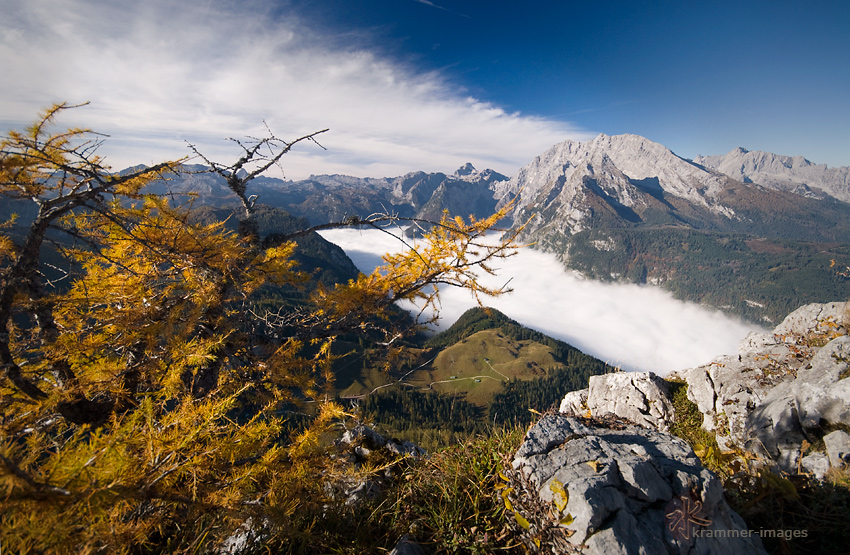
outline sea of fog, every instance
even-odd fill
[[[677,300],[669,293],[657,287],[626,284],[608,284],[584,279],[566,271],[553,255],[524,247],[516,255],[495,264],[497,276],[485,276],[481,283],[497,288],[508,282],[514,292],[493,298],[481,298],[485,305],[495,308],[522,324],[567,342],[585,352],[628,371],[653,371],[661,375],[706,363],[720,355],[737,353],[739,342],[751,331],[764,331],[759,327],[694,304]],[[400,240],[378,230],[339,229],[320,232],[322,237],[342,247],[360,270],[368,274],[380,263],[382,254],[405,248]],[[442,307],[438,327],[442,330],[454,323],[461,314],[476,303],[469,293],[457,288],[441,288]]]

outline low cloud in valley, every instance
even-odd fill
[[[622,284],[609,284],[583,279],[565,271],[553,255],[525,247],[516,255],[498,264],[498,275],[483,280],[489,286],[500,286],[509,281],[513,293],[483,301],[523,324],[569,343],[586,352],[629,371],[653,371],[660,374],[703,364],[718,356],[737,352],[738,344],[749,332],[759,330],[756,326],[703,307],[674,299],[671,294],[657,287]],[[321,232],[325,238],[342,247],[362,271],[369,272],[378,264],[383,253],[401,249],[401,243],[389,235],[372,230],[364,231],[346,229]],[[448,327],[475,302],[467,292],[453,288],[442,291],[441,327]]]

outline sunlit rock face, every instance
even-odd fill
[[[765,554],[758,535],[750,535],[745,523],[724,501],[722,484],[715,475],[703,467],[688,444],[675,436],[614,418],[589,419],[547,414],[529,431],[511,463],[514,469],[527,479],[546,506],[553,505],[563,526],[563,544],[553,549],[553,553],[574,553],[577,546],[583,545],[582,554],[650,554],[709,553]],[[540,515],[523,515],[526,519],[535,520]],[[715,536],[721,530],[723,538]]]
[[[739,147],[725,155],[699,156],[693,162],[721,172],[739,181],[758,184],[766,187],[793,192],[800,195],[815,198],[822,198],[826,195],[845,202],[850,202],[850,168],[846,167],[831,168],[823,164],[814,164],[801,156],[784,156],[762,151],[750,151]]]
[[[652,372],[637,372],[629,373],[622,372],[589,377],[589,389],[567,393],[560,407],[560,412],[576,416],[582,416],[588,412],[594,416],[615,416],[643,426],[657,429],[661,431],[667,431],[674,418],[672,399],[666,383]]]
[[[803,463],[816,474],[825,474],[823,466],[828,459],[812,454],[803,457],[803,443],[816,444],[827,430],[850,425],[850,340],[847,334],[847,302],[806,305],[795,311],[770,333],[753,333],[743,341],[738,355],[721,357],[709,364],[673,373],[670,377],[680,377],[688,383],[688,395],[704,415],[704,428],[715,432],[721,448],[741,447],[757,455],[784,471],[795,472]]]

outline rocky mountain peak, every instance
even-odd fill
[[[601,134],[591,140],[583,142],[568,140],[554,146],[536,158],[507,182],[495,184],[494,191],[502,204],[521,193],[517,215],[518,222],[538,213],[549,230],[569,235],[587,227],[589,222],[639,222],[646,211],[665,212],[663,196],[674,197],[715,215],[734,218],[734,212],[717,199],[729,180],[720,173],[695,164],[678,156],[662,145],[640,136],[627,134],[611,136]],[[533,224],[528,229],[531,234],[538,228]]]
[[[824,164],[815,164],[802,156],[787,156],[761,151],[752,151],[739,147],[725,155],[707,156],[698,156],[694,162],[723,173],[736,180],[748,183],[754,183],[773,189],[795,192],[805,191],[804,196],[810,196],[811,191],[819,191],[818,196],[828,195],[845,202],[850,202],[850,167],[829,168]]]
[[[457,177],[462,177],[471,175],[477,172],[475,168],[471,163],[467,162],[467,163],[460,167],[453,175]]]
[[[662,145],[637,135],[622,135],[610,136],[601,134],[592,140],[584,142],[566,141],[553,147],[524,168],[504,187],[505,191],[515,193],[521,188],[532,194],[541,184],[568,173],[570,168],[591,167],[597,170],[606,165],[613,165],[629,179],[636,180],[657,179],[658,185],[666,192],[704,206],[710,204],[706,196],[711,196],[723,188],[725,179],[715,172],[709,171],[678,156]]]
[[[482,184],[488,187],[497,182],[505,181],[509,178],[491,169],[487,169],[479,171],[470,163],[466,163],[457,170],[449,177],[454,180],[461,181],[477,185]]]

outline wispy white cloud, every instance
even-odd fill
[[[619,284],[608,284],[582,279],[566,272],[553,255],[530,249],[522,249],[518,254],[498,265],[498,275],[484,280],[487,285],[499,287],[509,280],[514,292],[484,302],[523,324],[565,341],[586,352],[629,371],[653,371],[663,375],[675,370],[693,367],[707,362],[720,355],[736,353],[740,341],[751,331],[763,331],[757,327],[694,304],[675,300],[671,294],[656,287]],[[342,247],[362,271],[370,271],[380,260],[380,254],[400,250],[400,242],[382,233],[374,231],[334,230],[321,233],[324,237]],[[442,291],[441,327],[451,325],[463,312],[476,304],[467,292],[453,288]]]
[[[587,134],[564,123],[505,111],[485,100],[469,97],[440,73],[422,73],[372,51],[311,30],[310,22],[271,13],[255,2],[235,3],[215,0],[199,5],[162,0],[101,2],[94,0],[0,0],[0,75],[0,127],[18,126],[32,120],[37,111],[56,101],[91,101],[91,105],[67,116],[62,122],[85,125],[113,136],[105,151],[114,167],[185,155],[184,140],[192,141],[212,156],[227,161],[235,155],[223,138],[263,133],[263,120],[282,138],[292,138],[329,126],[331,130],[321,141],[329,150],[300,148],[286,159],[286,177],[297,178],[313,173],[345,173],[363,176],[393,176],[415,170],[450,171],[467,161],[509,174],[554,143],[569,137],[584,138]]]
[[[433,3],[428,0],[415,0],[415,2],[423,4],[432,7],[436,8],[441,10],[448,11],[445,7],[440,6]]]

